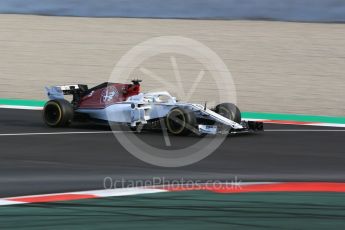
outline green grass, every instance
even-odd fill
[[[45,102],[46,101],[34,100],[16,99],[14,99],[0,98],[0,104],[3,105],[7,105],[24,106],[36,106],[40,107],[44,106]]]

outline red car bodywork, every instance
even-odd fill
[[[78,108],[87,109],[102,109],[110,105],[120,102],[125,101],[131,96],[138,95],[140,92],[140,84],[133,84],[111,83],[104,83],[100,85],[88,90],[87,94],[80,99],[78,106]]]

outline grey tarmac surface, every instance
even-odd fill
[[[305,126],[265,125],[266,131],[262,133],[228,137],[224,143],[211,155],[199,162],[188,166],[176,168],[167,168],[154,166],[140,161],[125,150],[116,139],[106,126],[92,125],[79,125],[62,129],[54,129],[46,127],[41,120],[41,112],[24,110],[0,109],[0,197],[97,189],[102,189],[105,176],[117,180],[157,180],[183,180],[191,179],[195,181],[217,180],[250,182],[255,181],[344,181],[345,169],[345,153],[344,148],[345,132],[338,128]],[[138,135],[142,140],[156,146],[165,147],[164,140],[161,133],[146,132]],[[171,137],[172,145],[177,148],[199,140],[198,137]],[[50,135],[19,135],[7,136],[1,134],[35,133],[68,132],[103,132],[107,133],[70,134]]]

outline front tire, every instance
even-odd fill
[[[51,100],[46,103],[43,110],[43,119],[46,125],[47,125],[51,127],[64,127],[68,126],[71,122],[72,121],[74,112],[73,107],[67,100],[61,99],[54,99],[56,100]]]
[[[166,125],[168,132],[174,135],[181,136],[185,136],[190,134],[195,131],[194,130],[196,125],[196,119],[194,114],[192,110],[177,107],[172,109],[171,109],[166,118]]]
[[[240,124],[241,122],[241,113],[239,109],[235,104],[229,103],[223,103],[218,105],[217,105],[215,109],[215,112],[235,122]]]

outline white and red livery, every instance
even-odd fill
[[[43,113],[43,117],[44,121],[48,126],[55,127],[67,126],[74,121],[83,121],[88,120],[105,121],[111,123],[125,124],[135,130],[139,127],[146,129],[159,129],[164,128],[170,133],[176,135],[187,135],[193,133],[202,135],[207,134],[248,132],[251,131],[263,130],[263,124],[260,122],[242,121],[240,111],[237,106],[231,103],[223,103],[218,105],[212,109],[206,108],[206,105],[196,104],[185,102],[179,102],[166,91],[146,93],[140,93],[140,80],[133,80],[131,84],[113,83],[104,83],[90,89],[85,85],[78,84],[74,85],[54,86],[46,89],[49,99],[44,108]],[[67,101],[63,95],[73,95],[71,102]]]

